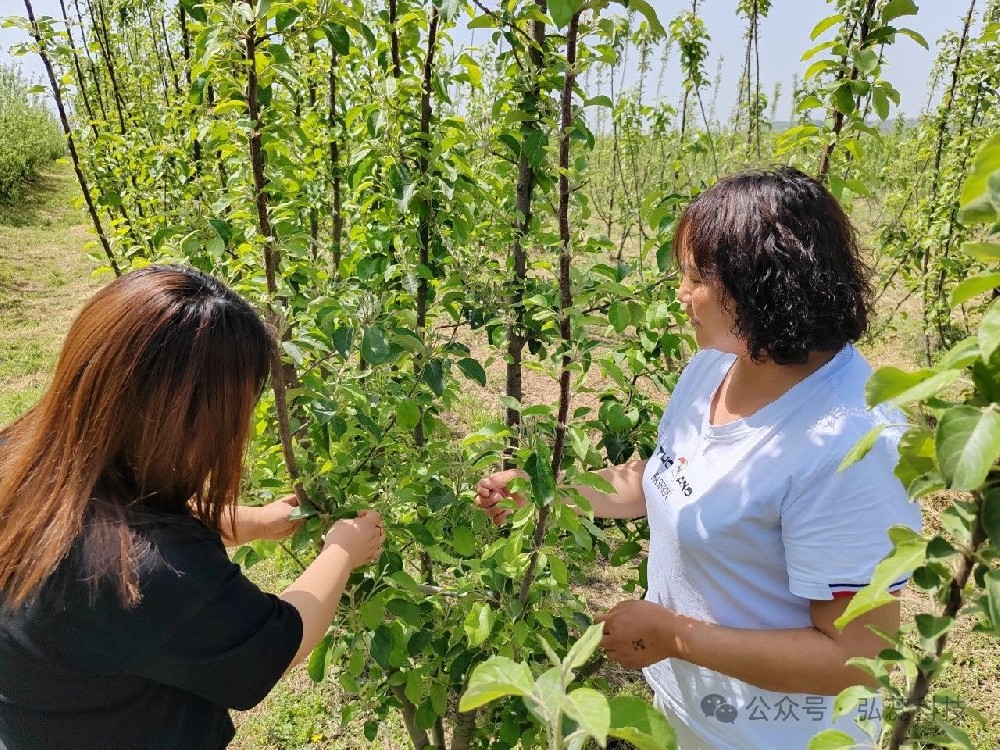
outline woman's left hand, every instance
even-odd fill
[[[258,509],[260,526],[257,538],[269,540],[281,540],[293,533],[301,524],[303,520],[288,520],[288,514],[299,505],[298,498],[294,493],[286,496]]]
[[[643,600],[633,600],[618,603],[606,614],[595,617],[593,621],[605,624],[601,645],[609,658],[627,668],[635,670],[649,666],[670,656],[669,647],[669,628],[673,612],[657,604]]]

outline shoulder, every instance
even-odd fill
[[[180,593],[197,597],[199,593],[216,590],[234,575],[239,575],[239,568],[229,560],[219,534],[193,517],[170,514],[144,514],[131,520],[130,525],[140,554],[139,583],[143,599],[159,596],[169,596]]]
[[[848,345],[831,364],[835,366],[826,376],[822,385],[822,394],[816,403],[818,407],[808,433],[825,443],[829,442],[835,452],[847,444],[847,449],[875,427],[881,427],[884,440],[894,446],[906,427],[906,416],[898,409],[884,405],[869,407],[866,400],[865,387],[873,371],[864,357],[853,345]]]

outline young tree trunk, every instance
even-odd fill
[[[192,84],[191,65],[191,55],[190,38],[187,26],[186,12],[183,4],[178,4],[179,26],[181,34],[181,43],[184,62],[185,79],[189,90]],[[202,147],[197,134],[197,130],[195,127],[192,142],[192,160],[194,164],[195,175],[201,175]],[[223,191],[226,186],[222,184]]]
[[[115,68],[111,55],[109,35],[104,20],[103,7],[100,0],[98,0],[98,13],[95,13],[92,0],[86,0],[90,14],[92,26],[97,39],[99,48],[112,85],[112,97],[115,104],[118,116],[120,134],[124,136],[127,131],[123,109],[125,105],[119,86]]]
[[[573,305],[570,277],[572,256],[569,217],[570,188],[569,183],[570,130],[573,123],[572,99],[576,76],[577,47],[580,13],[576,12],[571,18],[566,35],[566,70],[561,99],[559,155],[559,175],[558,224],[561,243],[559,261],[560,311],[560,334],[564,351],[562,356],[559,381],[559,400],[551,466],[552,475],[558,478],[564,454],[570,399],[572,334],[570,317]],[[544,541],[551,506],[547,505],[538,512],[529,566],[520,585],[519,600],[523,606],[526,602],[535,576],[541,547]]]
[[[339,142],[336,132],[336,124],[337,74],[338,56],[336,51],[331,49],[331,58],[329,72],[329,91],[328,124],[329,129],[333,200],[332,231],[333,268],[335,277],[339,277],[342,254],[343,224],[340,149]]]
[[[977,563],[977,552],[986,540],[986,534],[982,524],[983,496],[978,493],[974,493],[977,503],[977,511],[973,529],[969,549],[963,553],[959,566],[948,587],[948,597],[943,616],[955,619],[963,606],[963,591]],[[900,750],[906,742],[910,729],[918,711],[923,706],[936,670],[936,666],[929,669],[920,669],[908,696],[905,706],[895,720],[888,750]],[[935,643],[935,662],[940,660],[947,643],[948,632],[938,637]]]
[[[86,28],[83,22],[83,18],[79,4],[79,0],[74,0],[74,5],[77,14],[77,18],[81,31],[81,45],[88,62],[88,68],[93,83],[98,106],[102,114],[102,120],[108,122],[108,116],[104,101],[104,95],[97,67],[93,58],[90,53],[89,45],[87,39]]]
[[[87,181],[82,170],[71,128],[55,73],[39,31],[31,2],[31,0],[24,0],[27,16],[29,20],[32,35],[35,40],[51,86],[77,178],[92,221],[111,268],[118,277],[122,274],[115,258],[105,233],[98,213],[92,199]]]
[[[428,28],[427,48],[423,68],[420,107],[420,135],[418,147],[418,171],[422,183],[426,185],[429,177],[430,125],[433,112],[431,98],[434,58],[437,40],[437,33],[440,17],[436,6],[432,5]],[[429,284],[426,276],[430,268],[431,219],[434,213],[433,200],[429,200],[426,217],[421,218],[418,230],[419,254],[419,263],[422,268],[419,276],[416,300],[416,323],[417,333],[423,341],[426,333]],[[417,449],[422,449],[425,443],[422,420],[418,420],[414,430],[414,437]],[[417,361],[416,368],[422,367],[422,362]],[[419,370],[414,376],[420,377]]]
[[[536,179],[535,170],[525,144],[541,132],[538,109],[541,95],[538,76],[544,64],[545,22],[540,20],[532,20],[527,52],[529,82],[525,91],[523,107],[525,111],[533,112],[535,117],[523,120],[520,127],[522,147],[518,158],[515,200],[516,213],[511,251],[514,276],[510,283],[510,306],[513,317],[507,328],[506,395],[520,403],[523,396],[523,350],[526,343],[525,317],[523,304],[525,284],[527,276],[527,252],[524,246],[525,238],[530,231],[533,217],[532,202]],[[519,447],[521,422],[519,409],[508,406],[505,411],[505,423],[511,432],[504,454],[503,467],[507,469],[514,467],[514,455]],[[546,0],[535,0],[535,4],[542,16],[546,11]]]
[[[229,179],[223,155],[220,148],[216,153],[217,169],[219,176],[222,193],[227,192]],[[213,108],[215,103],[214,89],[211,84],[206,84],[206,97],[210,108]]]
[[[951,119],[965,51],[977,0],[971,0],[965,15],[954,61],[951,72],[951,79],[948,91],[939,109],[933,167],[931,176],[930,195],[926,217],[925,230],[929,231],[937,211],[941,174],[941,167],[945,143],[949,139]],[[932,301],[931,292],[931,267],[932,251],[928,249],[921,257],[921,277],[924,360],[927,366],[931,366],[933,346],[931,341],[932,319],[931,309],[937,298]],[[935,293],[940,294],[943,288],[945,274],[942,269],[935,287]],[[939,338],[943,341],[944,333],[940,314],[935,314]],[[948,233],[948,244],[950,244],[954,224],[952,221]]]
[[[390,28],[390,46],[392,66],[392,74],[394,78],[398,79],[402,76],[398,31],[396,26],[397,22],[397,0],[388,0],[388,8]]]
[[[70,48],[76,75],[76,82],[82,97],[90,126],[94,135],[95,139],[99,137],[99,132],[96,123],[96,117],[88,96],[85,80],[78,53],[74,41],[71,24],[66,9],[65,0],[59,0],[62,16],[66,25],[69,49]]]
[[[262,147],[262,124],[259,102],[257,97],[258,83],[256,64],[256,51],[258,39],[255,24],[251,23],[245,35],[245,57],[247,69],[247,100],[251,131],[249,139],[249,147],[259,231],[264,239],[264,262],[267,287],[270,298],[268,314],[269,322],[274,326],[279,338],[283,321],[279,308],[277,278],[279,258],[271,223],[267,195],[267,181],[265,175],[265,157]],[[311,503],[301,480],[294,448],[287,396],[287,381],[279,346],[272,349],[271,364],[271,375],[280,440],[285,464],[301,507],[311,507]]]
[[[825,182],[829,174],[831,157],[836,147],[839,135],[843,128],[845,116],[838,109],[834,116],[834,124],[832,131],[834,136],[830,143],[824,148],[816,178]],[[862,12],[862,16],[857,25],[849,32],[845,46],[849,46],[852,40],[855,29],[857,29],[859,43],[863,42],[867,36],[870,24],[875,12],[877,0],[868,0]],[[857,79],[859,72],[858,68],[852,64],[847,80],[852,81]]]

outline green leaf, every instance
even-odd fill
[[[871,687],[860,685],[852,685],[841,691],[836,697],[833,704],[833,713],[834,717],[842,716],[857,707],[861,700],[871,699],[875,694]]]
[[[603,747],[606,745],[611,718],[610,709],[607,699],[599,692],[591,688],[578,688],[567,695],[563,704],[566,712],[573,720]]]
[[[982,293],[993,290],[1000,285],[1000,272],[984,272],[968,278],[959,283],[952,291],[949,300],[950,307],[954,307]]]
[[[496,615],[493,610],[488,604],[481,602],[476,602],[465,619],[463,625],[469,648],[474,648],[482,644],[489,636],[496,622]]]
[[[877,115],[881,120],[885,121],[888,117],[890,113],[890,105],[887,95],[879,88],[874,88],[872,95],[872,102]]]
[[[844,18],[843,14],[837,13],[824,18],[815,25],[810,33],[810,40],[814,40],[816,39],[827,30],[836,24],[842,22]]]
[[[202,5],[201,0],[181,0],[181,4],[186,12],[195,20],[201,23],[205,23],[207,20],[207,14]]]
[[[590,487],[602,493],[613,495],[617,492],[612,484],[595,472],[582,472],[574,477],[574,484],[580,486]],[[588,447],[591,444],[587,443]]]
[[[984,608],[992,627],[996,634],[1000,635],[1000,570],[992,569],[985,574]]]
[[[975,337],[968,337],[954,345],[942,358],[936,365],[936,369],[940,370],[949,369],[963,369],[980,359],[981,354],[980,352],[978,339]]]
[[[853,58],[855,67],[864,74],[868,74],[875,70],[879,63],[878,55],[873,49],[862,49],[855,52]]]
[[[370,365],[375,366],[385,363],[391,358],[391,352],[388,340],[383,329],[377,326],[369,326],[364,329],[361,348],[362,359]]]
[[[606,95],[598,95],[589,98],[585,101],[584,106],[598,106],[602,107],[613,108],[614,104],[610,97]]]
[[[609,321],[617,333],[622,333],[631,323],[631,312],[628,304],[623,302],[615,302],[609,307],[608,314]]]
[[[811,48],[802,54],[799,61],[807,61],[823,50],[831,48],[836,42],[832,40],[830,41],[823,42]],[[816,100],[815,106],[821,106],[821,102],[817,99]],[[801,105],[804,107],[807,105]]]
[[[417,709],[415,717],[417,727],[423,730],[428,730],[433,726],[437,718],[429,699],[422,702]]]
[[[836,88],[831,95],[831,102],[835,109],[845,115],[850,115],[856,110],[856,104],[853,91],[849,83],[845,83]]]
[[[873,446],[887,425],[883,424],[879,424],[870,429],[847,453],[838,468],[838,472],[843,471],[866,456]]]
[[[592,655],[596,650],[603,636],[603,624],[598,623],[591,625],[569,650],[566,656],[565,661],[573,671],[583,665]]]
[[[354,334],[353,328],[346,326],[341,326],[336,329],[332,335],[333,344],[340,355],[345,358],[349,352],[351,346],[353,342]]]
[[[851,750],[859,746],[856,738],[840,730],[832,729],[826,729],[811,738],[807,746],[807,750]]]
[[[282,9],[277,12],[275,17],[276,21],[276,31],[283,32],[289,28],[300,16],[300,12],[295,7],[288,7]]]
[[[942,416],[935,432],[935,442],[938,460],[942,475],[950,488],[970,491],[978,488],[985,482],[986,476],[1000,454],[1000,416],[994,404],[984,410],[963,405],[950,408]]]
[[[555,713],[563,710],[562,703],[565,699],[565,690],[563,686],[562,673],[560,667],[552,667],[541,674],[535,681],[532,698],[524,701],[530,712],[542,722],[547,724],[551,722]],[[544,637],[539,636],[538,639],[550,660],[558,664],[558,658]]]
[[[551,573],[556,582],[563,587],[567,587],[569,582],[568,569],[565,562],[558,558],[550,554],[548,557],[548,562]]]
[[[459,0],[434,0],[434,5],[438,7],[443,20],[449,21],[457,15],[459,8]]]
[[[812,64],[806,71],[803,77],[803,80],[807,80],[813,77],[822,71],[834,67],[838,67],[839,63],[837,61],[829,59],[824,59]]]
[[[323,30],[329,41],[333,50],[338,54],[343,55],[347,55],[350,51],[350,38],[346,27],[335,23],[329,23],[324,25]]]
[[[371,630],[375,630],[383,623],[385,614],[385,606],[382,597],[378,595],[374,597],[366,600],[360,604],[359,610],[362,620],[367,628]]]
[[[452,531],[451,538],[451,542],[452,546],[458,554],[467,557],[473,556],[477,548],[477,542],[474,532],[468,526],[455,526]]]
[[[915,620],[918,631],[922,637],[928,640],[935,640],[940,636],[949,631],[953,623],[953,618],[936,616],[926,613],[919,613],[915,615]]]
[[[550,465],[538,452],[533,452],[525,462],[524,469],[531,481],[531,492],[532,500],[536,507],[541,508],[550,504],[555,497],[555,482]]]
[[[851,599],[845,611],[834,623],[837,628],[842,629],[855,618],[882,605],[896,601],[896,597],[888,593],[889,586],[909,574],[926,559],[926,540],[913,534],[907,527],[908,537],[896,543],[892,552],[875,567],[870,583],[855,594]]]
[[[408,600],[400,598],[396,598],[389,600],[386,604],[386,609],[392,614],[401,619],[408,624],[418,628],[422,623],[422,617],[420,609],[416,604]]]
[[[628,9],[636,11],[645,18],[655,36],[662,38],[666,36],[666,32],[660,21],[656,12],[647,0],[625,0],[624,4]]]
[[[642,550],[641,546],[638,542],[629,540],[623,543],[616,548],[609,561],[611,565],[615,567],[620,566],[633,559]]]
[[[496,26],[496,22],[491,14],[486,13],[475,17],[467,24],[467,29],[482,29],[493,28]]]
[[[333,634],[331,633],[324,636],[316,647],[311,653],[308,663],[307,670],[310,677],[314,682],[319,683],[324,680],[329,666],[330,657],[332,649]]]
[[[994,195],[998,190],[996,174],[1000,171],[1000,132],[997,132],[982,146],[974,161],[972,169],[963,186],[960,201],[959,221],[968,226],[979,223],[996,224],[1000,218],[1000,206],[996,205]]]
[[[409,398],[405,398],[397,403],[396,409],[397,423],[400,428],[407,430],[414,429],[420,420],[420,408],[416,401]]]
[[[882,367],[875,371],[866,384],[866,400],[870,407],[886,402],[896,405],[900,405],[928,398],[949,385],[961,374],[959,370],[945,370],[941,372],[925,369],[909,372],[893,367]]]
[[[973,259],[991,263],[995,263],[1000,262],[1000,243],[982,241],[984,242],[963,242],[960,250]]]
[[[565,28],[569,23],[573,15],[579,11],[583,4],[583,0],[549,0],[547,8],[554,24],[559,29]]]
[[[993,354],[1000,346],[1000,300],[995,300],[990,306],[980,322],[977,338],[983,361],[989,361]]]
[[[435,358],[428,361],[425,365],[423,373],[423,380],[431,389],[438,398],[443,395],[446,385],[444,364],[443,360]]]
[[[467,712],[505,696],[531,696],[534,684],[531,672],[527,665],[515,662],[507,657],[496,656],[477,666],[471,674],[468,686],[460,700],[459,707],[460,712]]]
[[[882,10],[881,19],[883,24],[887,24],[896,18],[908,15],[916,15],[919,9],[913,0],[890,0]]]
[[[984,529],[991,542],[995,546],[1000,546],[1000,489],[994,489],[985,494],[981,516],[981,522]]]
[[[486,373],[482,365],[476,360],[469,358],[459,359],[457,363],[460,370],[466,377],[484,387],[486,384]]]
[[[609,703],[611,718],[609,735],[629,742],[638,750],[676,750],[675,732],[662,713],[641,699],[633,696],[620,695],[612,698]]]
[[[967,733],[963,730],[950,724],[938,715],[935,719],[936,726],[944,732],[945,736],[932,738],[938,747],[961,750],[978,750],[971,740]]]
[[[393,637],[392,632],[389,627],[383,624],[378,626],[373,635],[371,643],[371,654],[373,659],[384,669],[388,669],[392,667],[390,659],[393,645]]]
[[[898,28],[897,33],[910,37],[914,41],[926,50],[929,50],[929,45],[925,37],[921,34],[910,28]]]

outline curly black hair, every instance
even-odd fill
[[[734,333],[745,342],[754,362],[772,361],[781,365],[805,363],[811,351],[836,351],[861,337],[867,329],[871,295],[870,270],[860,256],[857,233],[839,203],[823,185],[797,169],[785,166],[769,170],[753,170],[726,177],[695,198],[680,217],[672,247],[679,265],[683,254],[690,258],[706,282],[720,284],[724,303],[735,318]]]

